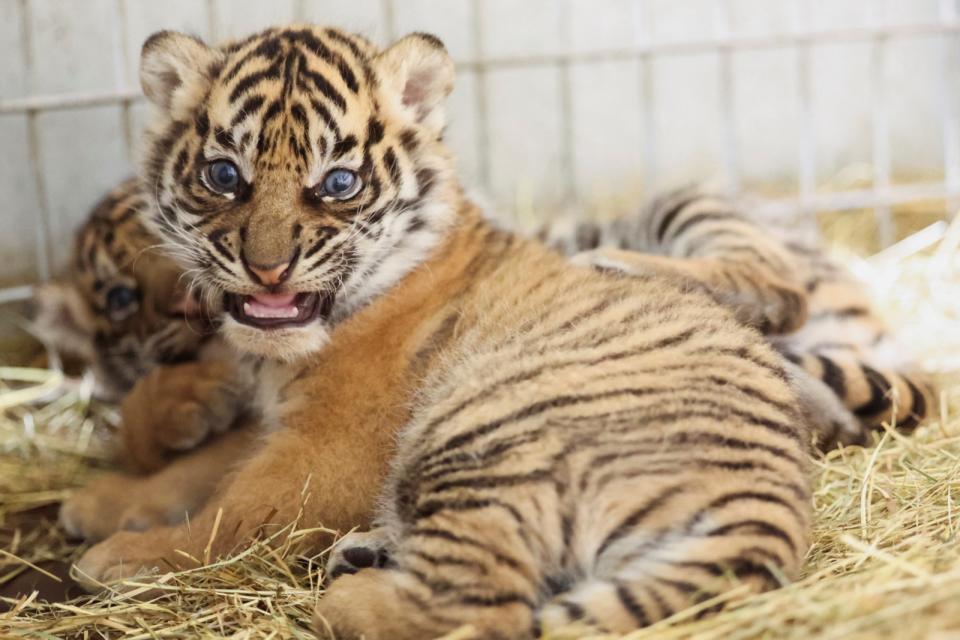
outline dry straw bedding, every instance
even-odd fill
[[[939,417],[908,438],[888,429],[872,448],[849,447],[816,459],[814,541],[802,579],[779,590],[729,603],[721,613],[697,621],[692,610],[628,636],[632,638],[937,638],[960,636],[960,378],[946,375]],[[301,531],[293,525],[268,544],[261,544],[212,566],[135,583],[132,594],[107,593],[98,597],[80,596],[65,602],[44,603],[34,592],[0,603],[0,637],[58,638],[65,637],[181,638],[185,637],[308,638],[311,613],[320,592],[323,554],[308,555],[297,544]],[[109,408],[89,403],[85,384],[64,384],[49,371],[0,369],[0,588],[76,558],[81,550],[65,541],[50,517],[22,527],[23,514],[55,503],[109,460],[109,434],[117,415]],[[937,247],[905,257],[894,252],[871,262],[853,261],[853,267],[874,282],[878,299],[911,348],[923,355],[926,365],[939,370],[960,370],[960,268],[957,263],[960,228],[955,223]],[[596,637],[583,630],[573,629],[552,637]],[[145,602],[133,596],[150,588],[160,594]]]

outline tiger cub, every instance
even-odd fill
[[[866,287],[820,249],[780,237],[725,199],[689,187],[663,195],[635,217],[625,217],[606,223],[582,223],[574,227],[555,224],[541,230],[538,237],[584,264],[630,273],[675,272],[702,284],[717,300],[733,309],[740,320],[764,333],[777,350],[791,362],[793,384],[816,423],[818,444],[824,449],[843,444],[867,444],[870,432],[882,429],[884,423],[909,432],[933,412],[936,392],[932,381],[906,359],[872,305]]]
[[[143,180],[156,187],[157,201],[142,218],[171,245],[213,300],[222,300],[220,332],[256,371],[256,403],[269,426],[259,449],[237,467],[189,525],[118,533],[88,550],[78,566],[92,582],[213,558],[298,518],[313,536],[378,522],[391,545],[392,568],[345,575],[331,583],[317,609],[317,629],[340,638],[425,638],[470,624],[479,638],[518,638],[577,618],[616,632],[641,627],[739,583],[759,591],[796,575],[809,543],[810,509],[806,426],[785,377],[782,360],[758,335],[685,279],[659,276],[622,277],[575,266],[540,244],[492,227],[463,193],[443,140],[445,98],[453,86],[454,64],[436,37],[413,33],[384,50],[342,30],[295,24],[213,48],[190,36],[161,31],[143,45],[140,82],[157,111],[146,136]]]

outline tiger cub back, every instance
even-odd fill
[[[412,422],[403,430],[378,520],[389,543],[390,569],[338,577],[321,603],[319,627],[332,623],[338,638],[430,638],[469,622],[482,638],[522,638],[578,620],[607,631],[627,633],[740,584],[757,591],[778,586],[780,577],[795,577],[807,549],[810,518],[806,427],[785,378],[781,359],[761,338],[684,280],[657,275],[632,278],[572,268],[540,246],[482,228],[454,241],[457,247],[479,247],[481,257],[465,292],[443,312],[456,320],[425,383]]]
[[[638,215],[603,223],[582,223],[573,227],[558,224],[541,230],[540,237],[566,254],[582,253],[576,260],[599,267],[638,273],[677,272],[705,286],[719,302],[733,309],[741,321],[758,329],[792,364],[788,367],[810,413],[819,415],[818,442],[822,447],[867,442],[869,434],[886,424],[909,431],[931,414],[936,391],[932,383],[902,353],[872,305],[866,287],[820,249],[782,238],[727,200],[690,188],[673,191],[655,200]]]

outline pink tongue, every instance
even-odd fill
[[[287,307],[292,305],[296,297],[296,293],[286,293],[282,294],[257,294],[251,296],[251,301],[263,306],[273,308]]]

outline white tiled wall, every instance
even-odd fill
[[[622,190],[630,191],[643,172],[643,151],[645,144],[643,122],[647,105],[642,104],[640,62],[632,60],[590,64],[584,63],[571,65],[572,109],[572,145],[574,180],[577,194],[586,201],[604,202],[619,195]]]
[[[574,204],[574,196],[587,205],[635,192],[645,176],[662,187],[694,179],[724,178],[724,158],[734,157],[744,185],[770,183],[795,188],[802,121],[797,51],[787,48],[731,53],[729,95],[724,94],[722,57],[714,53],[567,62],[550,58],[567,54],[591,56],[650,44],[686,42],[718,36],[716,17],[723,6],[731,37],[759,37],[793,33],[800,25],[819,30],[936,20],[941,0],[163,0],[0,0],[0,100],[36,95],[104,91],[136,87],[136,63],[141,41],[160,27],[185,30],[205,38],[235,37],[271,24],[297,20],[332,23],[354,28],[381,42],[415,29],[438,33],[463,68],[450,105],[449,143],[456,149],[466,182],[486,188],[502,208],[533,208],[542,212]],[[62,264],[73,228],[103,191],[132,171],[121,105],[40,113],[34,120],[54,260]],[[957,105],[959,83],[941,84],[942,64],[960,76],[960,46],[957,36],[926,35],[889,43],[886,53],[885,82],[894,175],[936,177],[943,171],[942,90]],[[812,45],[809,56],[811,108],[818,185],[826,183],[851,163],[870,162],[874,137],[872,120],[874,47],[872,42]],[[35,248],[41,206],[29,157],[27,115],[0,115],[0,216],[5,232],[0,235],[0,287],[33,281],[37,276]],[[143,125],[144,105],[135,103],[129,111],[134,130]],[[731,128],[725,128],[723,114],[727,103],[734,111]]]

